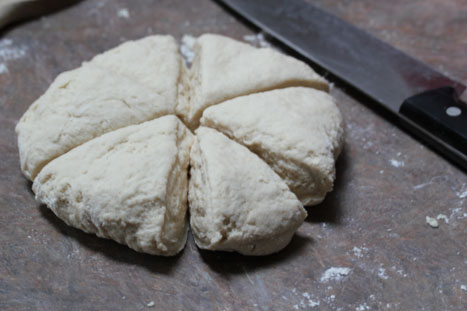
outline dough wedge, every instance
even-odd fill
[[[191,228],[197,244],[201,249],[231,251],[235,251],[245,255],[265,255],[277,252],[286,246],[290,241],[295,232],[305,219],[306,213],[299,201],[277,174],[264,162],[245,147],[229,139],[224,135],[212,129],[201,127],[196,132],[196,138],[191,151],[191,176],[189,184],[189,197],[191,221]]]
[[[37,200],[46,205],[60,218],[69,225],[100,237],[112,239],[137,251],[156,255],[171,256],[179,252],[185,246],[187,229],[187,180],[190,148],[194,135],[174,116],[167,116],[155,120],[113,131],[79,146],[49,163],[39,174],[32,185]]]

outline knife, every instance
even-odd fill
[[[0,0],[0,29],[4,27],[9,26],[14,23],[19,22],[48,14],[81,1],[82,0]]]
[[[458,98],[467,89],[464,85],[447,77],[424,64],[335,16],[303,0],[217,0],[236,12],[273,37],[368,96],[396,117],[397,123],[466,171],[467,169],[467,105]]]

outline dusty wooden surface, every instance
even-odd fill
[[[466,310],[467,300],[467,175],[396,128],[362,103],[362,99],[352,98],[339,88],[333,90],[348,125],[345,149],[338,163],[338,174],[334,192],[320,206],[309,209],[310,215],[290,245],[282,253],[262,258],[250,258],[232,254],[199,251],[190,238],[186,249],[176,258],[163,258],[139,254],[121,245],[69,228],[46,208],[35,202],[28,182],[20,174],[14,125],[31,102],[43,92],[56,75],[123,41],[155,33],[169,33],[180,39],[183,34],[221,33],[240,39],[254,32],[211,1],[88,1],[48,17],[21,25],[1,34],[0,47],[0,310],[307,310]],[[372,1],[368,0],[319,0],[313,1],[463,82],[467,83],[467,6],[465,0]],[[438,230],[425,224],[425,216],[446,215],[447,221],[441,220]],[[324,273],[332,267],[350,268],[340,279]]]

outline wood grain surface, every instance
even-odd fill
[[[467,175],[400,130],[371,108],[372,103],[339,84],[332,91],[345,118],[347,134],[344,151],[338,162],[335,189],[321,205],[308,209],[309,216],[289,246],[277,255],[255,258],[226,253],[202,251],[196,247],[191,236],[184,251],[172,259],[140,254],[111,241],[98,238],[67,226],[45,207],[35,202],[30,183],[20,173],[14,125],[30,104],[43,93],[58,73],[76,67],[93,56],[124,41],[155,33],[172,34],[179,40],[183,34],[199,35],[210,31],[241,39],[256,32],[215,3],[207,0],[175,1],[86,0],[68,9],[40,19],[12,27],[1,33],[0,44],[0,310],[338,310],[465,310],[467,305]],[[467,83],[467,4],[465,0],[372,1],[368,0],[317,0],[312,1],[462,82]],[[436,230],[425,223],[425,216],[446,215]]]

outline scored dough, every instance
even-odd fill
[[[137,251],[166,256],[177,254],[185,246],[187,227],[186,213],[187,205],[187,172],[189,161],[189,150],[194,136],[175,116],[166,116],[143,124],[131,126],[105,134],[74,149],[47,164],[34,181],[33,188],[37,200],[45,204],[60,218],[70,225],[101,237],[110,238]]]
[[[118,74],[126,76],[134,81],[150,88],[160,95],[164,96],[168,103],[175,103],[177,95],[177,86],[179,82],[181,59],[178,53],[178,47],[176,41],[172,36],[164,35],[154,35],[133,41],[128,41],[116,47],[94,57],[90,63],[107,69]]]
[[[196,132],[196,138],[191,151],[191,176],[189,184],[190,221],[196,244],[203,249],[215,250],[234,251],[247,255],[265,255],[279,251],[287,245],[295,232],[305,219],[306,212],[296,197],[288,188],[284,181],[265,163],[247,148],[236,143],[217,131],[208,128],[200,127]]]
[[[264,159],[284,180],[304,205],[314,205],[320,203],[328,192],[332,190],[335,173],[335,161],[341,150],[343,142],[343,119],[331,96],[324,92],[309,88],[297,87],[275,90],[236,98],[206,109],[201,120],[202,125],[216,129],[244,145]]]
[[[25,176],[32,181],[37,200],[45,204],[60,218],[70,225],[101,237],[112,239],[140,252],[168,256],[177,254],[185,246],[187,227],[187,199],[190,203],[191,224],[196,244],[202,249],[232,251],[247,255],[265,255],[279,251],[287,245],[306,216],[303,206],[318,204],[332,188],[335,176],[335,161],[343,146],[343,120],[333,100],[327,93],[329,87],[327,81],[302,62],[271,49],[259,49],[220,35],[206,34],[196,40],[193,65],[189,70],[181,61],[175,40],[170,36],[152,36],[124,43],[95,57],[78,68],[59,75],[44,94],[31,105],[16,126],[21,167]],[[188,165],[191,160],[191,177],[188,182]],[[187,129],[196,130],[196,137]],[[186,127],[175,115],[185,121]]]
[[[33,180],[42,167],[54,158],[91,139],[110,131],[126,126],[143,122],[173,112],[174,104],[167,102],[165,98],[126,77],[112,73],[98,67],[85,64],[80,68],[60,74],[45,93],[33,103],[20,120],[16,128],[22,170],[28,179]]]
[[[199,37],[194,45],[195,55],[192,67],[189,72],[189,77],[180,88],[179,102],[177,106],[177,113],[182,116],[188,127],[195,129],[198,125],[203,110],[210,106],[232,98],[257,92],[267,90],[292,86],[306,86],[324,90],[328,90],[328,83],[303,62],[268,48],[259,49],[232,39],[220,35],[206,34]]]

